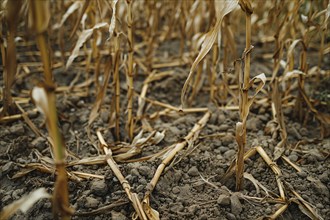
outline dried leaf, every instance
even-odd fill
[[[0,214],[0,219],[4,220],[7,219],[8,219],[15,213],[19,210],[20,210],[24,213],[26,213],[38,200],[46,198],[51,198],[51,195],[48,194],[45,188],[39,188],[28,195],[24,196],[18,200],[10,204],[3,208]]]
[[[36,86],[36,87],[33,88],[32,91],[31,95],[33,100],[34,101],[37,108],[39,112],[40,112],[45,115],[45,116],[49,114],[49,105],[47,96],[47,92],[46,92],[45,88]]]
[[[296,39],[298,40],[294,40],[290,46],[287,52],[287,59],[286,63],[287,61],[286,71],[290,71],[293,70],[294,66],[294,48],[298,45],[296,44],[301,43],[304,48],[305,48],[305,45],[302,39]]]
[[[216,39],[218,34],[221,35],[220,29],[222,21],[225,15],[229,13],[234,10],[238,3],[237,1],[231,1],[230,1],[223,0],[218,2],[223,3],[218,5],[222,8],[220,8],[215,26],[205,35],[205,38],[200,51],[191,68],[188,76],[182,89],[181,94],[181,103],[184,107],[187,97],[186,98],[187,94],[188,87],[192,86],[191,83],[191,78],[192,80],[193,73],[199,63],[207,54],[210,50],[214,43]]]
[[[315,214],[317,213],[313,213],[300,202],[296,202],[298,205],[298,207],[302,213],[309,217],[311,219],[316,219],[315,216],[316,216]]]
[[[93,28],[85,30],[81,33],[73,51],[72,52],[68,60],[66,66],[66,70],[70,66],[76,57],[78,56],[80,47],[82,46],[93,33],[93,31],[101,28],[109,26],[108,23],[104,22],[102,23],[96,24]]]
[[[80,12],[79,18],[78,18],[72,31],[70,35],[70,39],[72,38],[79,26],[79,23],[81,23],[83,27],[84,30],[86,28],[84,27],[85,21],[87,17],[86,13],[85,13],[87,9],[88,8],[91,1],[89,0],[85,0],[82,8]]]
[[[269,191],[266,187],[261,184],[258,180],[254,178],[251,174],[244,172],[244,178],[245,178],[251,181],[254,185],[256,189],[258,195],[260,192],[259,187],[263,189],[268,197],[269,193],[267,192]]]
[[[280,81],[282,81],[281,84],[283,89],[286,90],[287,87],[286,86],[287,81],[292,78],[296,78],[300,76],[298,75],[306,75],[305,73],[299,70],[294,69],[294,70],[287,72],[283,74],[283,79]]]
[[[153,145],[154,144],[157,144],[161,142],[164,138],[165,136],[165,129],[163,132],[159,132],[157,131],[152,140]]]
[[[259,81],[259,85],[258,83],[256,90],[255,88],[255,92],[253,96],[248,102],[248,105],[250,108],[257,94],[259,93],[266,83],[266,77],[264,73],[262,73],[252,78],[249,83],[249,88],[250,88]]]
[[[132,145],[136,145],[138,141],[142,138],[143,132],[143,130],[142,130],[138,133],[139,134],[135,136],[132,142]]]
[[[118,1],[119,0],[113,0],[111,3],[112,8],[113,12],[112,10],[112,15],[109,28],[109,38],[106,40],[110,40],[113,34],[115,28],[116,22],[116,5]]]
[[[88,165],[101,164],[105,163],[106,159],[106,156],[104,155],[99,155],[99,156],[83,158],[83,159],[73,161],[69,162],[67,166],[71,166],[83,164],[84,165]]]
[[[63,26],[64,23],[71,14],[79,8],[82,7],[82,2],[80,1],[75,1],[68,9],[64,15],[63,15],[60,23],[55,24],[53,28],[56,29],[57,29]]]

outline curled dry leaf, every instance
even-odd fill
[[[146,144],[157,144],[161,141],[162,141],[165,136],[165,131],[161,132],[155,131],[146,137],[144,138],[143,139],[140,135],[140,139],[137,140],[134,138],[132,145],[139,147],[141,147]]]
[[[157,131],[152,140],[153,144],[157,144],[159,143],[164,139],[165,135],[165,129],[163,132],[159,132]]]
[[[295,47],[299,44],[297,43],[301,43],[301,44],[304,50],[306,50],[306,47],[302,39],[296,39],[298,40],[294,40],[290,46],[287,52],[287,62],[286,71],[290,71],[293,70],[294,66],[294,55]]]
[[[294,78],[298,78],[303,75],[303,76],[306,75],[305,73],[299,70],[293,70],[283,74],[283,79],[281,81],[281,85],[283,90],[287,90],[288,89],[287,84],[291,85],[288,82],[288,80]]]
[[[24,213],[26,213],[38,200],[46,198],[51,198],[51,195],[47,193],[45,188],[40,188],[27,195],[26,195],[3,208],[0,214],[0,219],[3,220],[8,219],[15,213],[19,210],[20,210]]]
[[[243,121],[242,121],[245,127],[246,122],[249,112],[249,110],[255,99],[255,98],[257,95],[259,93],[266,83],[266,77],[264,73],[262,73],[254,77],[249,81],[249,85],[248,85],[247,89],[251,88],[254,85],[256,85],[255,91],[253,96],[248,100],[247,105],[243,106],[242,107],[243,109],[242,113],[242,117]]]
[[[142,130],[138,133],[139,134],[135,136],[132,142],[132,145],[136,145],[141,138],[142,140],[143,130]]]
[[[251,107],[252,104],[257,94],[259,93],[266,83],[266,77],[264,73],[262,73],[252,78],[249,83],[249,88],[256,84],[256,83],[260,83],[257,85],[257,89],[256,87],[255,92],[253,96],[248,102],[249,107]]]
[[[269,190],[264,186],[256,179],[250,174],[245,172],[244,173],[244,178],[245,178],[251,181],[254,185],[256,189],[258,195],[260,192],[259,186],[262,190],[264,190],[267,196],[269,196]]]
[[[53,27],[54,29],[58,29],[63,26],[64,23],[71,14],[81,7],[82,7],[82,3],[81,1],[77,1],[75,2],[71,5],[63,16],[60,23],[55,24]]]
[[[86,15],[85,11],[86,13],[88,6],[89,8],[90,0],[86,0],[84,1],[83,2],[83,7],[81,8],[79,16],[72,31],[70,35],[70,39],[72,39],[72,38],[79,26],[79,23],[81,23],[83,27],[84,30],[85,28],[85,26],[84,26],[86,18],[87,18],[87,13]]]
[[[101,28],[109,26],[108,23],[104,22],[102,23],[96,24],[94,27],[83,31],[79,37],[79,38],[68,60],[66,66],[66,70],[70,66],[76,57],[78,56],[80,47],[82,46],[93,33],[93,31]]]
[[[113,12],[112,10],[112,15],[109,27],[109,36],[108,40],[110,40],[113,34],[115,28],[116,22],[116,5],[118,1],[119,0],[112,0],[111,4],[112,8]]]
[[[42,114],[47,115],[49,114],[49,105],[47,95],[47,93],[45,89],[41,87],[34,87],[31,94],[33,101],[34,101],[37,108]]]
[[[193,85],[191,85],[191,81],[192,79],[193,73],[197,66],[204,57],[205,57],[212,47],[216,39],[218,34],[221,35],[221,25],[223,18],[237,7],[238,3],[237,1],[232,1],[221,0],[217,1],[218,2],[218,6],[221,7],[218,12],[217,19],[215,26],[206,34],[203,42],[202,47],[190,70],[189,74],[185,82],[181,92],[181,103],[184,107],[187,97],[185,96],[187,96],[188,88]]]
[[[329,20],[330,14],[330,3],[329,1],[326,12],[325,23],[327,23],[328,18]]]
[[[284,73],[283,80],[283,81],[287,81],[289,79],[294,77],[298,77],[300,75],[305,75],[305,73],[299,70],[295,70],[297,69],[290,71],[286,73]]]

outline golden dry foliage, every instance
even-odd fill
[[[220,29],[224,16],[225,16],[233,10],[234,10],[237,5],[237,1],[228,1],[222,0],[224,1],[214,1],[215,5],[217,9],[217,18],[215,26],[206,34],[203,37],[201,48],[198,55],[195,60],[191,67],[190,71],[181,93],[181,101],[182,105],[184,105],[186,101],[186,94],[191,81],[193,72],[197,66],[201,61],[207,54],[208,53],[218,37],[220,42],[221,38],[221,27]]]

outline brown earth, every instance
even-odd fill
[[[161,177],[151,197],[151,206],[159,212],[161,219],[255,219],[273,214],[281,205],[272,203],[272,199],[280,197],[274,174],[270,168],[258,154],[247,159],[245,172],[252,175],[256,179],[268,190],[268,196],[263,189],[257,189],[250,180],[245,179],[244,191],[236,192],[234,178],[226,182],[220,181],[236,155],[237,145],[235,139],[235,125],[238,120],[238,110],[219,110],[209,103],[207,91],[202,91],[196,99],[194,106],[208,106],[212,115],[196,140],[180,152]],[[312,120],[305,126],[294,118],[292,108],[285,108],[284,112],[288,135],[288,143],[285,155],[302,169],[300,173],[280,158],[277,163],[282,172],[282,180],[285,184],[287,198],[295,198],[288,189],[291,185],[325,220],[330,216],[329,187],[330,166],[329,162],[330,138],[318,139],[320,133],[318,123]],[[40,163],[42,159],[40,155],[51,158],[48,140],[44,137],[38,137],[22,119],[0,125],[0,162],[1,170],[0,209],[36,188],[45,187],[51,194],[56,175],[35,170],[25,174],[24,164]],[[106,208],[102,211],[82,217],[81,214],[107,206],[118,201],[127,201],[126,195],[107,163],[96,165],[73,165],[68,170],[100,175],[100,178],[94,178],[69,181],[70,202],[77,215],[72,219],[130,219],[134,210],[129,203],[112,208]],[[111,91],[106,98],[99,117],[91,127],[93,141],[87,137],[86,126],[95,95],[79,96],[74,93],[58,93],[58,107],[60,115],[60,126],[64,135],[67,147],[76,158],[86,158],[99,155],[97,148],[98,142],[94,130],[101,129],[107,143],[114,143],[113,135],[108,127]],[[186,114],[178,113],[173,115],[161,116],[153,120],[149,120],[151,127],[158,131],[166,131],[164,140],[156,145],[147,146],[138,157],[150,155],[181,140],[192,128],[203,115],[203,113],[194,113]],[[252,108],[247,125],[248,133],[248,147],[261,146],[271,157],[279,140],[264,132],[266,125],[272,118],[270,106],[256,105]],[[188,68],[184,66],[174,68],[175,74],[153,83],[148,93],[152,99],[178,106],[180,93],[186,75],[181,73]],[[142,200],[148,184],[161,160],[156,159],[152,161],[119,163],[120,170]],[[26,214],[18,213],[10,219],[52,219],[50,200],[43,199],[33,206]],[[42,134],[47,134],[41,115],[32,111],[33,103],[21,104]],[[293,201],[279,219],[308,219]],[[73,69],[67,72],[56,68],[54,72],[58,86],[68,85],[75,76]],[[14,90],[16,94],[24,94],[23,89],[30,90],[34,81],[41,75],[33,74],[21,81],[17,81]],[[140,91],[144,76],[138,76],[135,91]],[[150,114],[163,108],[153,106],[146,112]],[[267,68],[261,62],[253,64],[256,68]],[[255,201],[252,197],[265,198],[261,201]],[[68,161],[76,159],[68,156]],[[83,81],[82,75],[78,81]],[[19,173],[21,177],[15,178]],[[122,100],[126,99],[124,94]]]
[[[236,155],[235,125],[239,120],[238,110],[220,110],[209,101],[209,90],[203,88],[192,103],[192,107],[208,107],[212,115],[196,139],[183,149],[165,170],[151,196],[151,206],[160,213],[160,219],[259,219],[273,214],[283,205],[276,201],[280,194],[273,171],[257,153],[246,161],[245,172],[253,176],[265,189],[258,188],[249,180],[245,179],[244,191],[236,192],[234,176],[225,183],[222,179]],[[320,140],[320,128],[316,119],[309,117],[306,124],[296,118],[292,106],[283,108],[288,136],[288,141],[284,155],[301,168],[300,173],[281,158],[276,163],[282,171],[281,179],[284,184],[285,194],[290,206],[278,219],[309,219],[295,202],[297,198],[290,189],[295,190],[324,219],[329,219],[330,213],[329,193],[330,185],[330,165],[329,161],[330,143],[329,137]],[[0,124],[0,209],[25,195],[37,188],[44,187],[51,193],[53,188],[56,175],[42,170],[25,168],[33,163],[41,164],[48,158],[52,158],[43,116],[32,110],[36,107],[30,102],[20,104],[42,135],[38,136],[23,119],[15,120]],[[98,147],[98,142],[95,131],[100,129],[108,145],[114,145],[115,141],[109,125],[109,118],[111,106],[112,88],[109,88],[98,117],[91,127],[91,137],[88,137],[86,129],[89,116],[96,97],[95,84],[82,87],[87,94],[66,90],[58,93],[57,100],[59,123],[69,152],[68,161],[97,156],[101,154]],[[76,165],[67,167],[69,172],[81,172],[95,175],[95,178],[81,178],[69,181],[70,203],[76,211],[74,219],[130,219],[134,211],[121,185],[105,161],[96,165]],[[165,131],[165,137],[159,144],[146,146],[136,158],[155,154],[169,146],[181,141],[205,113],[194,113],[184,114],[179,112],[148,119],[154,112],[163,110],[163,107],[152,105],[146,109],[146,117],[152,128],[160,132]],[[268,95],[262,94],[257,99],[268,98],[267,104],[253,104],[247,125],[248,139],[247,150],[260,145],[271,158],[280,139],[265,132],[266,126],[273,118]],[[151,83],[147,94],[148,98],[178,107],[180,103],[180,93],[190,67],[189,65],[180,65],[175,67],[161,68],[159,72],[172,70],[173,74]],[[118,163],[120,170],[140,199],[144,197],[148,184],[161,161],[160,157],[151,161]],[[19,62],[36,62],[37,66],[31,65],[31,74],[19,74],[13,89],[13,96],[27,98],[29,92],[42,76],[40,57],[31,55],[24,56],[24,51],[36,51],[35,45],[30,48],[18,48]],[[55,68],[53,72],[58,87],[67,86],[77,77],[76,85],[86,80],[85,68],[77,65],[66,71],[62,68]],[[264,72],[271,76],[271,59],[263,59],[261,54],[273,54],[273,48],[269,45],[255,45],[252,62],[252,73]],[[50,200],[45,199],[36,203],[26,214],[17,213],[10,219],[52,219]],[[177,54],[178,42],[165,42],[157,51],[156,57],[166,55],[170,57]],[[329,78],[322,82],[323,86],[316,86],[307,80],[306,85],[318,94],[325,92],[325,96],[329,95]],[[135,91],[139,94],[146,76],[138,73],[135,79]],[[121,96],[123,112],[126,105],[126,89],[124,73],[122,69],[121,78],[123,83]],[[317,52],[308,51],[308,63],[316,64]],[[122,115],[122,137],[127,139],[124,127],[126,116]],[[244,50],[244,37],[240,35],[239,54]],[[329,57],[325,57],[323,69],[329,69]],[[4,86],[1,73],[0,86]],[[119,204],[113,208],[110,204]],[[151,133],[146,131],[144,137]],[[90,213],[99,209],[98,213]],[[265,90],[269,91],[268,83]]]

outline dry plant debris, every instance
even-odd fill
[[[0,5],[0,68],[1,72],[0,83],[0,201],[0,219],[88,219],[92,218],[106,219],[326,219],[330,214],[330,167],[329,163],[330,147],[330,89],[330,33],[329,28],[330,0],[319,1],[283,0],[254,1],[248,0],[194,0],[168,1],[146,0],[84,0],[3,0]]]

